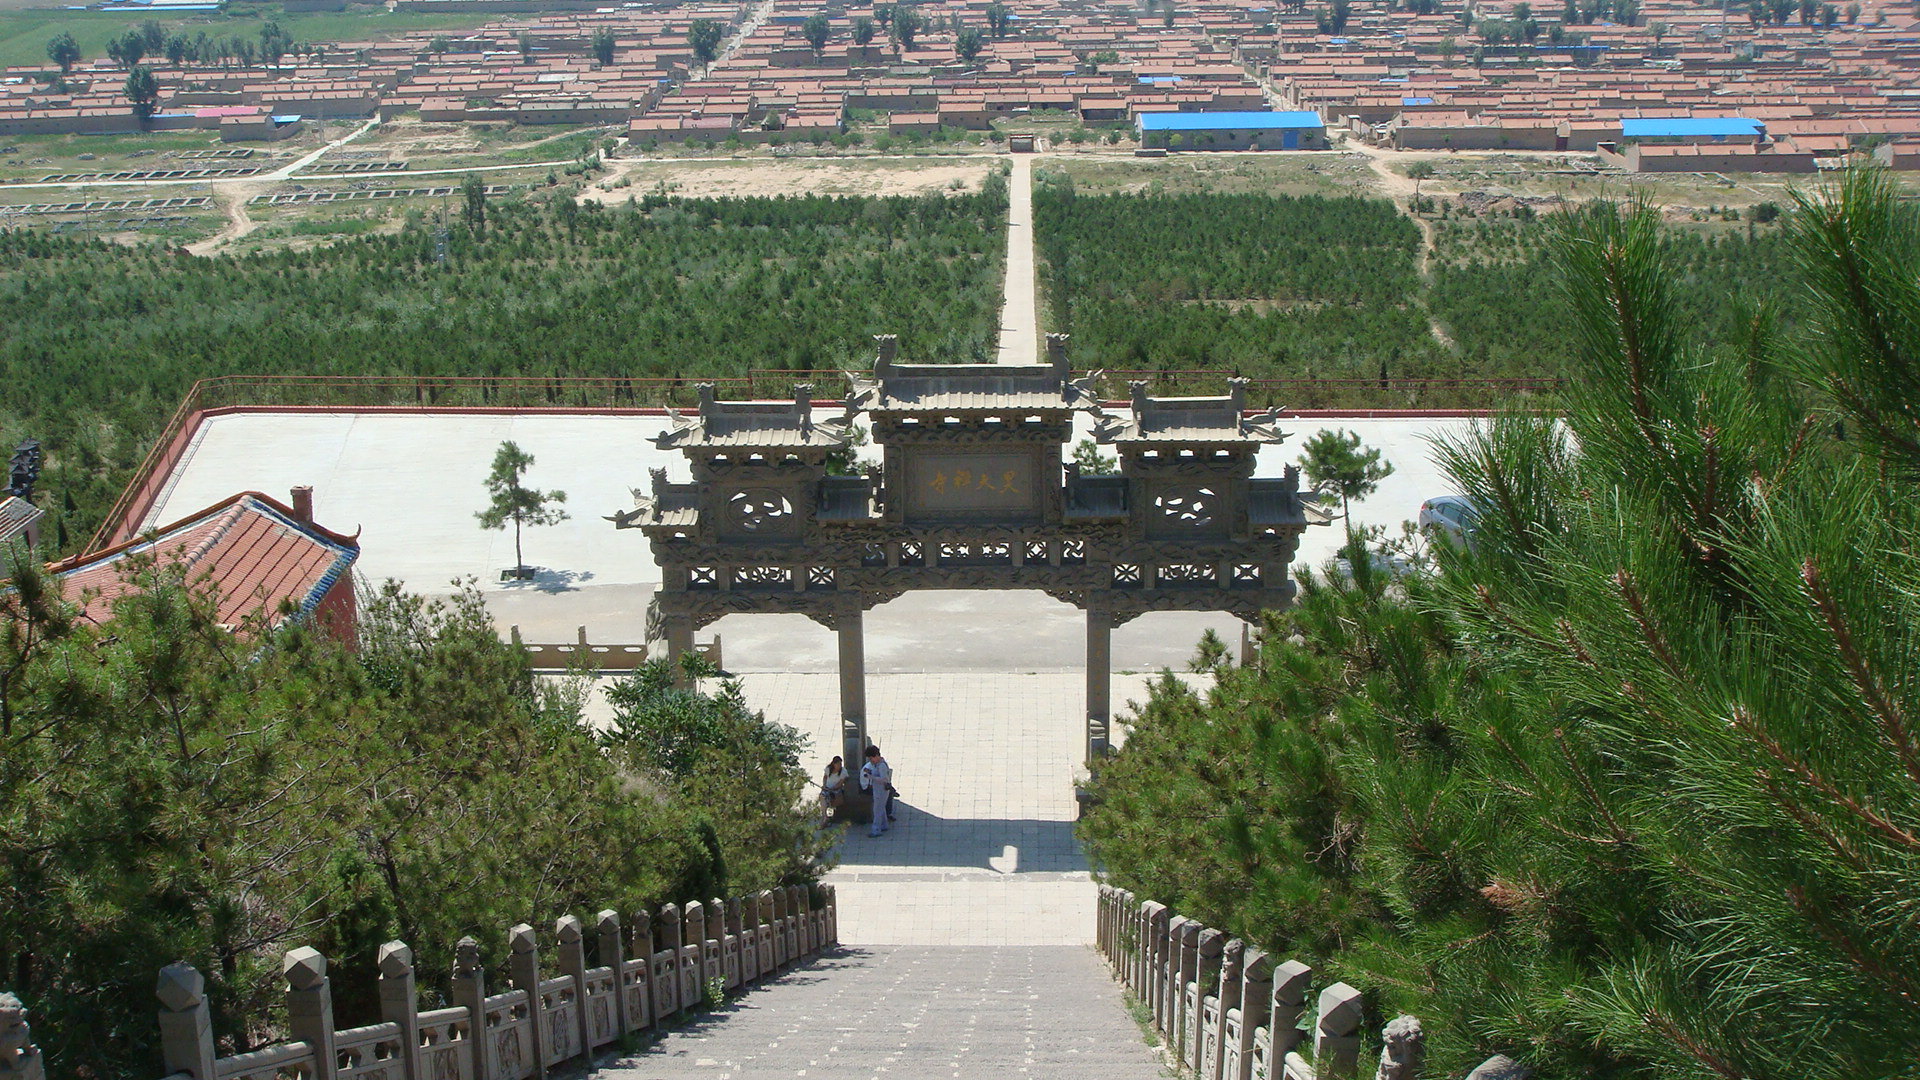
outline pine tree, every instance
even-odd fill
[[[525,487],[521,479],[536,460],[511,441],[505,441],[498,449],[485,485],[490,496],[488,508],[475,514],[482,527],[490,530],[503,529],[511,522],[514,531],[516,554],[515,577],[529,576],[522,551],[522,529],[527,526],[550,526],[568,519],[567,512],[555,504],[566,501],[566,493],[560,490],[542,491]]]

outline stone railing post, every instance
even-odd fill
[[[1242,1016],[1239,1034],[1238,1054],[1239,1070],[1237,1076],[1230,1076],[1225,1080],[1252,1080],[1254,1061],[1254,1047],[1258,1028],[1269,1023],[1272,994],[1273,967],[1270,958],[1261,950],[1249,949],[1245,953],[1240,1004]],[[1269,1028],[1270,1045],[1273,1034]]]
[[[1382,1051],[1374,1080],[1414,1080],[1418,1076],[1424,1049],[1424,1033],[1417,1018],[1410,1015],[1401,1015],[1388,1023],[1383,1032]]]
[[[460,939],[456,946],[450,1000],[467,1008],[468,1030],[467,1046],[472,1056],[471,1067],[471,1080],[491,1080],[488,1065],[488,1039],[486,1033],[485,1001],[487,994],[479,944],[475,938],[468,936]]]
[[[377,988],[382,1021],[396,1024],[400,1029],[403,1063],[406,1080],[425,1080],[418,1019],[418,996],[412,950],[401,941],[390,941],[380,946],[377,954],[378,978]]]
[[[1464,1080],[1528,1080],[1532,1072],[1519,1062],[1504,1054],[1497,1054],[1482,1063],[1469,1073]]]
[[[43,1057],[32,1041],[27,1009],[18,997],[10,993],[0,993],[0,1080],[45,1080],[45,1069]]]
[[[826,904],[828,933],[827,940],[827,945],[839,945],[838,932],[837,886],[827,884],[824,888],[824,899]]]
[[[1222,955],[1226,939],[1223,932],[1209,927],[1200,931],[1193,1007],[1186,1018],[1192,1034],[1186,1045],[1185,1063],[1197,1074],[1204,1074],[1204,1050],[1207,1032],[1205,1025],[1205,1002],[1210,993],[1216,991]]]
[[[723,914],[726,934],[723,947],[727,954],[729,986],[741,987],[751,980],[748,971],[749,965],[744,954],[748,939],[742,924],[742,905],[738,896],[726,900]]]
[[[681,990],[680,961],[682,942],[681,911],[676,904],[669,903],[662,906],[657,917],[657,946],[659,953],[668,957],[662,988],[663,995],[656,999],[656,1017],[662,1017],[669,1011],[677,1012],[691,1004],[682,1000]]]
[[[591,1071],[592,1058],[589,1027],[589,1009],[587,997],[586,960],[583,922],[575,916],[570,914],[556,918],[557,959],[559,970],[574,981],[575,1004],[574,1017],[575,1038],[581,1051],[581,1057]]]
[[[726,921],[725,900],[713,897],[706,905],[706,936],[712,956],[709,966],[710,977],[718,977],[725,981],[725,955]]]
[[[788,896],[785,889],[776,889],[771,892],[774,934],[775,969],[783,973],[793,960],[790,948]]]
[[[701,901],[695,900],[687,903],[682,909],[683,945],[681,953],[682,994],[685,1004],[696,1004],[706,999],[705,906]],[[689,980],[694,984],[690,988],[686,984]]]
[[[1150,910],[1148,906],[1151,902],[1136,902],[1132,894],[1128,894],[1124,913],[1127,925],[1126,938],[1130,946],[1127,968],[1129,981],[1136,995],[1140,994],[1148,983],[1151,962],[1147,932]]]
[[[286,953],[283,959],[283,973],[288,985],[285,997],[289,1031],[293,1039],[307,1043],[313,1050],[314,1080],[333,1080],[339,1059],[335,1050],[335,1028],[326,958],[314,948],[302,947]]]
[[[1136,991],[1137,998],[1148,1008],[1157,1026],[1159,1018],[1159,1003],[1166,966],[1166,939],[1168,920],[1168,908],[1157,902],[1149,901],[1142,905],[1142,936],[1141,948],[1143,971],[1142,981]]]
[[[643,908],[630,914],[631,955],[643,961],[643,975],[646,998],[646,1023],[650,1028],[658,1021],[658,991],[655,985],[654,958],[656,951],[652,913]]]
[[[156,994],[161,1004],[158,1018],[164,1067],[169,1075],[185,1073],[197,1080],[216,1080],[216,1052],[212,1033],[210,1008],[204,993],[204,977],[187,963],[175,963],[161,969],[156,984]]]
[[[1320,993],[1314,1036],[1314,1054],[1317,1080],[1351,1080],[1357,1072],[1360,1037],[1358,1033],[1362,1017],[1362,993],[1344,982],[1337,982]]]
[[[1213,1048],[1203,1080],[1223,1080],[1225,1064],[1230,1057],[1228,1048],[1229,1012],[1240,1009],[1245,945],[1240,939],[1232,938],[1224,944],[1218,984],[1215,1027],[1207,1034]]]
[[[530,1054],[535,1080],[544,1080],[546,1073],[545,1056],[547,1036],[546,1023],[539,986],[541,976],[536,933],[529,924],[520,923],[511,928],[508,935],[510,979],[516,989],[524,991],[527,997],[527,1012],[530,1030]],[[483,1025],[476,1025],[474,1031],[484,1031]]]
[[[756,918],[760,933],[760,971],[762,978],[773,974],[777,966],[776,938],[778,934],[778,927],[774,920],[774,903],[770,892],[763,890],[753,895],[753,901],[756,906]]]
[[[616,1033],[622,1038],[630,1031],[625,978],[625,959],[620,921],[617,912],[611,909],[604,909],[596,914],[597,960],[600,965],[610,968],[613,976],[614,996],[613,1013]]]
[[[1188,1032],[1188,1026],[1185,1019],[1185,996],[1187,989],[1196,979],[1198,967],[1198,943],[1202,928],[1199,923],[1181,916],[1177,921],[1176,938],[1176,975],[1168,993],[1168,1041],[1177,1058],[1182,1058]]]
[[[1300,961],[1288,960],[1275,969],[1272,987],[1272,1000],[1269,1025],[1272,1065],[1276,1070],[1284,1064],[1285,1055],[1298,1047],[1304,1036],[1299,1024],[1305,1011],[1312,969]]]

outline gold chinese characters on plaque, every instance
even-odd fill
[[[1033,457],[1025,454],[941,454],[916,458],[907,471],[906,505],[910,516],[986,520],[1024,520],[1038,511],[1033,477]]]

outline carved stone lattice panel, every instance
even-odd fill
[[[938,547],[940,565],[1012,565],[1011,544],[1003,542],[972,544],[958,543],[942,543]]]
[[[1156,570],[1156,583],[1165,586],[1190,585],[1202,584],[1211,586],[1218,584],[1218,568],[1214,565],[1187,563],[1170,563],[1160,565]]]
[[[689,568],[688,575],[688,589],[714,589],[718,587],[719,581],[719,571],[717,567],[709,566],[694,566]]]
[[[807,583],[809,588],[833,588],[836,584],[836,572],[832,567],[810,566],[807,571]]]
[[[887,553],[885,545],[877,543],[864,543],[860,549],[860,565],[870,567],[886,566],[887,562]]]
[[[793,581],[793,571],[790,567],[782,566],[753,565],[736,567],[732,569],[733,583],[736,588],[777,587],[791,588]]]
[[[1200,529],[1213,523],[1219,500],[1217,493],[1210,487],[1191,486],[1165,490],[1153,499],[1153,511],[1160,523],[1168,527],[1186,529]]]
[[[899,565],[904,566],[923,566],[925,561],[923,545],[916,541],[907,541],[901,543],[899,547]]]
[[[1064,565],[1075,565],[1086,562],[1086,542],[1078,539],[1070,539],[1062,542],[1060,562]]]
[[[767,488],[749,488],[736,492],[730,497],[727,508],[728,524],[733,528],[752,533],[785,531],[789,528],[793,514],[793,507],[790,501],[778,491]]]
[[[1115,588],[1139,587],[1143,582],[1143,568],[1138,564],[1115,564],[1112,568],[1112,583]]]
[[[1037,563],[1048,561],[1049,542],[1042,540],[1023,540],[1024,557],[1027,562]]]
[[[1261,580],[1261,567],[1257,564],[1235,563],[1232,568],[1232,581],[1236,584],[1259,584]]]

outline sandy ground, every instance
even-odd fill
[[[878,161],[823,159],[717,161],[706,159],[622,159],[612,162],[609,172],[582,193],[582,200],[613,204],[663,187],[671,194],[699,197],[747,197],[795,194],[830,194],[907,195],[954,190],[977,190],[990,170],[999,164],[999,157],[982,153],[976,157]],[[625,179],[626,187],[614,186]]]

